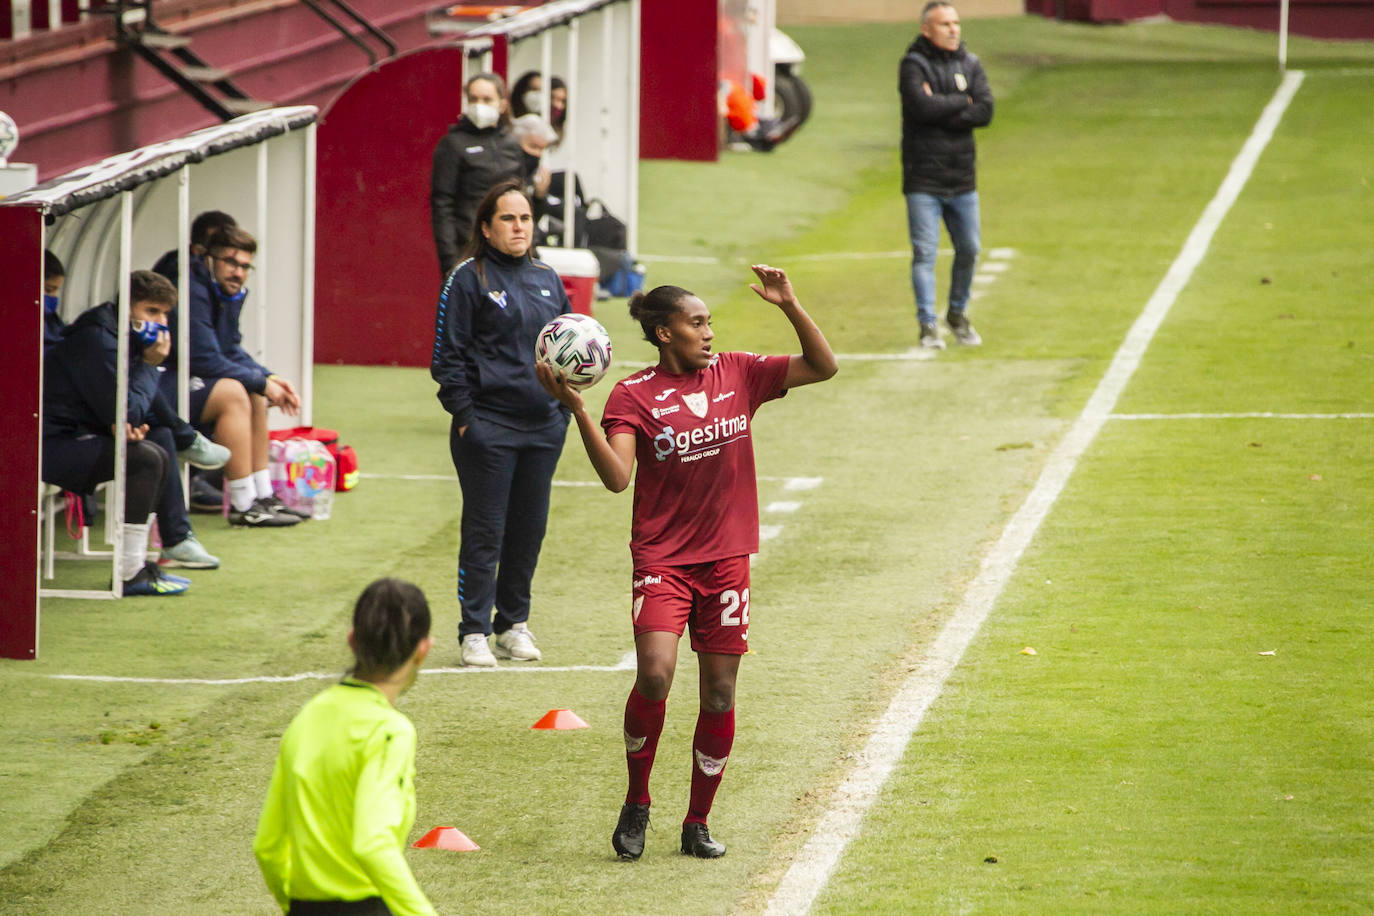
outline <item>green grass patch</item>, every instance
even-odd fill
[[[731,853],[709,864],[676,855],[696,706],[695,663],[684,650],[655,774],[649,853],[633,867],[611,860],[608,839],[623,788],[620,723],[629,672],[427,674],[400,703],[419,729],[420,830],[452,823],[483,846],[472,855],[412,852],[408,859],[442,912],[732,912],[758,910],[846,771],[871,722],[941,625],[1179,248],[1276,85],[1271,35],[1165,24],[1094,28],[1017,18],[970,24],[966,36],[985,61],[998,97],[997,121],[980,138],[985,247],[1014,247],[1016,258],[976,307],[987,345],[925,361],[846,361],[837,379],[765,407],[756,426],[761,502],[801,500],[763,550],[753,576],[753,649],[740,678],[739,735],[711,825]],[[1337,911],[1369,896],[1367,811],[1368,677],[1359,663],[1369,599],[1369,421],[1113,421],[1089,455],[824,898],[822,911]],[[418,581],[435,607],[435,667],[456,664],[458,495],[448,454],[448,424],[423,370],[319,367],[315,415],[356,447],[370,478],[335,502],[333,520],[282,532],[232,531],[221,519],[197,519],[198,534],[226,568],[193,574],[193,591],[173,601],[44,602],[42,659],[0,663],[5,792],[0,793],[0,911],[25,912],[256,913],[271,907],[251,857],[251,837],[281,730],[322,681],[216,687],[52,680],[59,673],[179,678],[342,671],[349,604],[369,578],[390,573]],[[864,26],[796,30],[817,102],[813,123],[772,155],[724,154],[719,164],[645,163],[641,173],[644,252],[719,258],[718,264],[651,264],[649,280],[694,288],[712,308],[722,349],[794,350],[785,322],[745,288],[751,260],[788,265],[806,304],[841,352],[897,354],[916,342],[906,260],[802,261],[799,256],[900,251],[906,244],[897,162],[896,60],[916,29]],[[1293,42],[1293,63],[1317,68],[1120,406],[1133,411],[1369,410],[1366,272],[1356,234],[1367,221],[1370,80],[1340,72],[1374,61],[1374,46]],[[615,665],[628,649],[629,496],[559,485],[534,591],[543,665]],[[599,307],[625,371],[653,358],[617,300]],[[528,727],[550,707],[572,707],[593,728],[549,735]],[[593,479],[575,435],[558,471],[559,484]],[[783,477],[822,477],[814,491],[786,491]],[[63,581],[104,573],[64,564]]]

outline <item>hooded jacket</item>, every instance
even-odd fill
[[[993,117],[993,96],[981,62],[961,43],[956,51],[943,51],[921,34],[910,45],[900,64],[899,84],[902,106],[902,139],[903,193],[924,193],[952,197],[976,190],[976,153],[973,128],[988,126]],[[930,85],[931,95],[926,94],[922,84]]]
[[[460,259],[460,253],[471,233],[478,204],[493,186],[506,179],[524,179],[526,171],[525,157],[518,141],[501,124],[478,130],[464,114],[440,141],[433,152],[430,201],[432,230],[441,271],[446,274]]]
[[[547,265],[528,256],[513,258],[488,246],[480,262],[471,258],[461,263],[445,280],[438,303],[431,375],[439,385],[438,398],[460,427],[470,424],[474,414],[508,428],[530,431],[543,428],[568,413],[542,387],[534,373],[536,337],[544,325],[558,315],[572,310],[560,277]]]
[[[246,297],[235,302],[222,297],[202,259],[194,258],[189,263],[190,294],[182,296],[182,301],[188,303],[190,352],[189,374],[204,379],[233,378],[241,382],[248,392],[258,394],[264,393],[270,370],[255,361],[241,345],[240,317]],[[163,365],[163,390],[170,403],[176,403],[176,377],[179,355],[175,346]],[[173,341],[178,339],[178,316],[182,309],[173,311],[169,326]],[[164,266],[165,255],[157,267],[170,266],[171,280],[176,283],[176,259]],[[157,269],[166,277],[167,271]]]
[[[76,437],[89,434],[111,436],[116,417],[117,350],[118,340],[116,333],[118,314],[114,303],[108,302],[85,311],[66,327],[63,337],[44,355],[43,436]],[[142,360],[143,346],[130,329],[127,422],[135,427],[152,421],[152,404],[158,390],[159,369]]]

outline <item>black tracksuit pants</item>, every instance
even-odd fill
[[[536,431],[515,430],[476,416],[461,437],[456,422],[451,427],[450,448],[463,496],[458,574],[458,595],[462,613],[459,640],[471,633],[501,633],[529,619],[530,587],[546,528],[552,478],[566,437],[567,420],[562,417]]]

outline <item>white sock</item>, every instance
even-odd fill
[[[253,476],[228,480],[231,507],[234,511],[243,512],[250,508],[257,497],[256,489]]]
[[[147,559],[147,546],[150,526],[146,522],[142,524],[132,524],[126,523],[123,527],[123,540],[120,556],[120,575],[122,580],[127,581],[131,579],[145,566]]]
[[[268,498],[274,495],[270,473],[268,469],[253,471],[252,478],[256,491],[256,498]]]

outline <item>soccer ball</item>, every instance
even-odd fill
[[[604,376],[610,365],[612,349],[611,341],[604,327],[590,316],[574,313],[568,313],[556,317],[545,325],[538,334],[535,348],[536,358],[567,378],[571,387],[580,390],[593,385]]]

